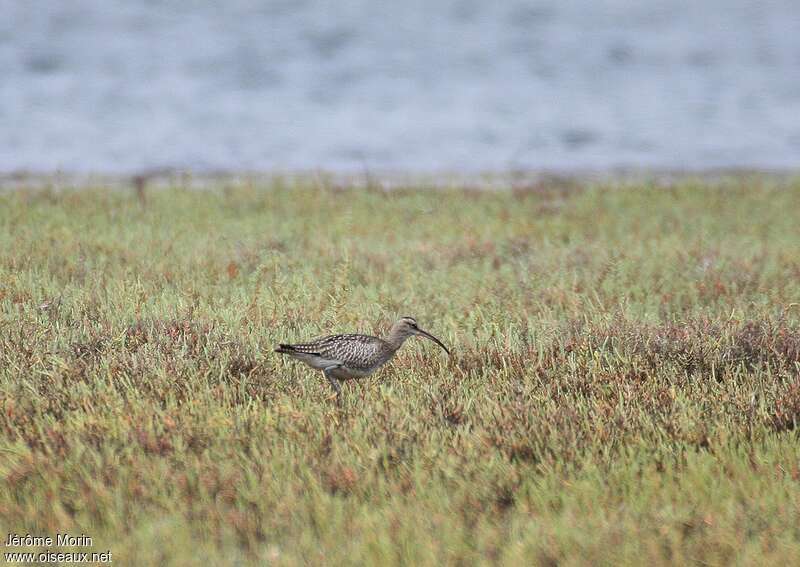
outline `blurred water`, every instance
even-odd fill
[[[0,172],[18,169],[119,172],[161,167],[187,167],[200,170],[325,168],[335,170],[505,170],[510,168],[709,167],[796,167],[800,165],[800,2],[796,0],[714,0],[500,1],[458,0],[393,2],[386,0],[299,1],[0,0]]]

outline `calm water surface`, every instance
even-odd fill
[[[365,169],[404,171],[609,168],[619,166],[680,168],[800,166],[800,2],[796,0],[513,1],[494,2],[458,0],[392,2],[383,0],[291,1],[0,0],[0,170],[126,172],[159,167],[182,167],[204,170],[322,168],[341,171]]]

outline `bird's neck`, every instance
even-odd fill
[[[391,346],[394,351],[398,350],[409,336],[409,335],[400,330],[393,327],[388,334],[384,339],[386,343],[387,343]]]

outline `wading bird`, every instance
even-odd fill
[[[450,355],[450,352],[440,340],[419,327],[415,319],[411,317],[402,317],[394,324],[385,338],[359,334],[346,334],[329,336],[298,344],[280,344],[275,352],[288,355],[301,361],[315,369],[322,370],[335,392],[338,399],[341,394],[339,380],[344,380],[364,377],[370,374],[389,361],[408,338],[415,335],[427,338],[439,345]]]

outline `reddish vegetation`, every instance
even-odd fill
[[[553,564],[798,563],[800,342],[797,223],[787,212],[800,209],[800,187],[756,183],[595,188],[569,181],[547,179],[509,192],[382,190],[230,187],[220,192],[159,191],[149,186],[143,199],[98,190],[1,196],[0,319],[0,523],[23,533],[89,532],[123,564],[184,564],[187,557],[217,563],[290,564]],[[332,401],[322,376],[272,355],[275,343],[354,329],[379,335],[396,315],[415,315],[452,348],[451,358],[420,341],[407,346],[390,365],[366,380],[346,383],[341,406]]]

